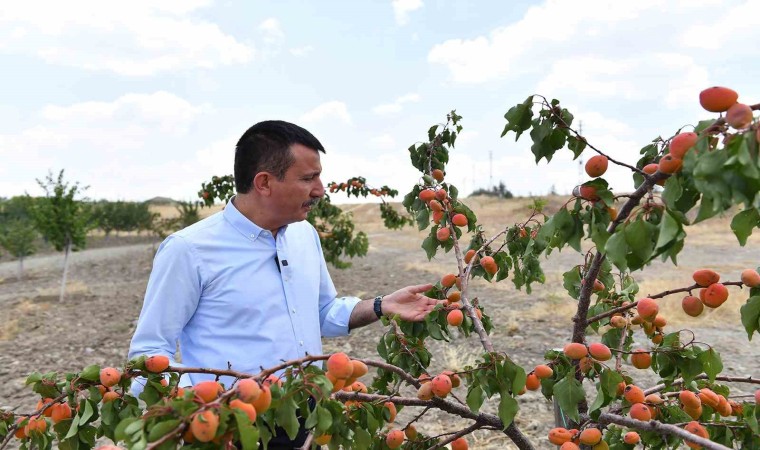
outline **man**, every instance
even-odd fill
[[[344,336],[351,330],[377,321],[380,314],[391,316],[397,314],[405,321],[422,321],[438,302],[423,295],[432,285],[410,286],[372,301],[349,297],[336,298],[336,291],[327,270],[317,232],[305,219],[309,211],[324,194],[319,152],[325,152],[322,144],[308,131],[296,125],[281,121],[266,121],[254,125],[243,134],[236,147],[234,172],[237,194],[222,211],[171,235],[160,246],[155,258],[139,320],[130,347],[129,356],[162,354],[174,359],[178,341],[184,366],[239,370],[250,373],[310,354],[322,354],[321,337]],[[207,374],[188,374],[180,381],[186,386],[215,377]],[[220,381],[229,386],[233,380],[223,376]],[[135,392],[142,390],[137,382],[132,385]]]

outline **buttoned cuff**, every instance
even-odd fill
[[[362,299],[355,297],[340,297],[335,299],[329,311],[321,328],[321,335],[324,337],[334,337],[347,336],[349,333],[349,323],[352,312],[355,307]]]

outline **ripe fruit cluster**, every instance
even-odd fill
[[[420,375],[419,380],[421,383],[417,393],[417,397],[422,400],[431,400],[433,397],[446,398],[453,388],[459,387],[461,383],[460,377],[452,371],[446,370],[431,379],[430,376],[424,373]]]

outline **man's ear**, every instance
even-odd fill
[[[253,182],[253,189],[260,194],[268,197],[271,193],[271,183],[273,180],[273,175],[267,172],[260,172],[255,175]]]

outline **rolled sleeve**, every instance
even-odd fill
[[[349,320],[354,307],[362,300],[356,297],[342,297],[335,298],[330,302],[320,311],[321,333],[322,337],[334,337],[345,336],[349,334]]]

